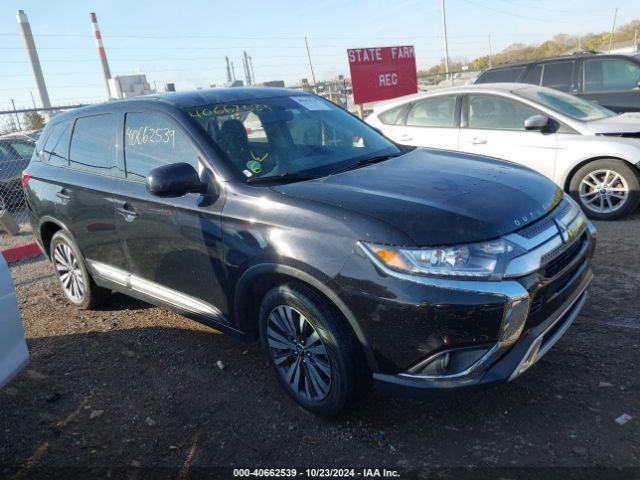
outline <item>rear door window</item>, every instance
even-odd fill
[[[69,144],[71,136],[72,125],[72,121],[65,121],[53,126],[44,146],[42,150],[41,159],[45,162],[55,166],[69,166]]]
[[[627,60],[615,59],[594,59],[584,60],[584,92],[591,92],[625,91],[637,88],[640,80],[640,66]]]
[[[455,127],[455,115],[456,95],[446,95],[420,100],[413,103],[407,115],[406,126],[432,127]]]
[[[518,66],[520,67],[503,68],[494,70],[490,70],[484,73],[480,79],[478,83],[489,83],[512,82],[516,82],[519,77],[525,69],[525,66]]]
[[[573,61],[563,61],[559,62],[544,63],[542,79],[542,85],[551,88],[567,92],[571,90],[573,85],[573,74],[575,62]]]
[[[102,114],[78,118],[73,130],[70,148],[70,166],[75,169],[91,173],[106,175],[114,173],[115,167],[114,157],[116,140],[115,127],[115,117],[111,114]]]
[[[125,133],[124,144],[126,177],[132,180],[143,181],[154,168],[180,162],[189,163],[198,171],[198,155],[190,140],[175,121],[166,115],[158,112],[131,112],[126,114],[125,121]],[[254,125],[257,131],[258,126]]]

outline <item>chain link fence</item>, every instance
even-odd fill
[[[0,111],[0,247],[29,242],[31,234],[22,184],[22,172],[26,169],[35,150],[37,141],[46,122],[62,111],[81,106],[79,105],[40,109],[15,109],[8,111]]]

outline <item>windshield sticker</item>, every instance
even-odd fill
[[[152,145],[163,144],[171,144],[171,148],[175,148],[175,130],[173,129],[159,127],[155,128],[146,126],[142,126],[134,129],[126,128],[127,144],[131,146],[150,144]]]
[[[324,101],[319,99],[312,96],[292,96],[290,98],[307,109],[308,110],[331,110],[331,107]]]
[[[252,152],[250,152],[251,156],[253,160],[259,162],[263,162],[267,158],[269,154],[268,152],[266,153],[261,157],[257,155]]]
[[[259,161],[253,160],[251,160],[246,163],[246,166],[252,173],[257,174],[261,172],[262,170],[262,165]]]
[[[250,171],[245,169],[244,171],[243,169],[243,174],[245,174],[245,176],[250,177],[253,175]]]
[[[217,116],[229,115],[237,113],[250,112],[260,112],[269,111],[273,110],[266,104],[222,104],[214,106],[202,108],[188,112],[191,117],[198,118]]]

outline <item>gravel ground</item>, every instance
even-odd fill
[[[163,467],[170,478],[186,478],[203,467],[293,466],[334,467],[354,466],[422,469],[480,466],[494,468],[475,471],[497,473],[501,467],[635,467],[624,472],[630,478],[640,474],[640,319],[639,213],[625,221],[597,224],[601,234],[594,264],[595,277],[586,306],[564,338],[540,362],[517,381],[479,392],[431,400],[388,399],[372,391],[358,408],[340,421],[324,421],[304,412],[287,399],[267,367],[258,345],[241,343],[173,313],[118,295],[99,310],[80,313],[67,305],[47,263],[41,259],[12,266],[32,358],[28,368],[0,393],[0,472],[24,479],[55,467],[100,468],[102,472],[128,468],[127,474],[147,472],[144,467]],[[626,413],[633,418],[622,426],[614,420]],[[619,478],[623,473],[606,470],[612,478]],[[561,478],[569,478],[570,469],[565,470]]]

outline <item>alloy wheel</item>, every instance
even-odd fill
[[[273,309],[269,315],[267,327],[267,340],[269,348],[269,353],[281,377],[290,388],[299,396],[307,400],[320,401],[327,397],[331,384],[331,367],[326,347],[315,329],[304,315],[293,307],[286,305],[280,305]]]
[[[81,302],[84,297],[86,289],[82,271],[79,264],[78,260],[69,246],[63,243],[59,243],[55,248],[54,253],[54,264],[59,278],[65,292],[71,299],[77,302]]]
[[[579,189],[579,194],[582,204],[588,209],[594,212],[601,213],[611,213],[621,208],[626,202],[629,195],[629,191],[627,183],[623,176],[613,170],[601,169],[589,173],[582,179]]]

